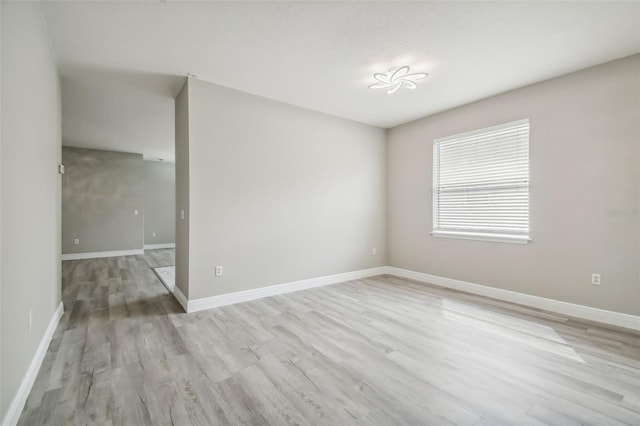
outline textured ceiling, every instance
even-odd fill
[[[155,90],[159,96],[172,97],[177,87],[176,77],[191,73],[203,80],[344,118],[386,128],[519,87],[635,53],[640,51],[640,2],[153,2],[46,2],[42,7],[62,73],[71,88],[76,79],[99,81],[109,75],[130,76],[129,83],[142,86],[141,91]],[[366,88],[376,82],[371,74],[407,64],[416,72],[428,72],[429,76],[419,81],[416,90],[401,89],[392,95]],[[74,103],[74,96],[65,96],[66,101]],[[147,83],[142,76],[150,76],[152,83]]]

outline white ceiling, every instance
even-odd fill
[[[62,123],[63,145],[70,146],[126,152],[142,153],[145,159],[152,160],[160,159],[173,162],[175,158],[174,142],[175,138],[174,99],[184,82],[184,77],[156,75],[148,73],[121,72],[92,69],[73,69],[66,72],[62,79]]]
[[[199,2],[168,2],[46,2],[42,7],[65,82],[63,90],[64,113],[63,137],[76,145],[87,139],[107,141],[116,137],[104,127],[119,126],[124,131],[154,127],[165,130],[162,120],[173,120],[173,115],[153,118],[152,97],[171,99],[181,85],[179,77],[191,72],[203,80],[318,111],[380,127],[387,128],[512,89],[640,52],[640,2]],[[402,89],[392,95],[368,89],[374,72],[386,72],[391,66],[411,65],[413,71],[431,74],[419,82],[417,90]],[[145,138],[160,139],[159,133],[152,132]],[[101,125],[106,134],[90,130]],[[127,104],[125,111],[112,111]]]

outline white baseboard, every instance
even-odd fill
[[[186,306],[186,311],[190,313],[207,309],[244,302],[261,298],[303,290],[368,277],[385,274],[388,267],[377,267],[368,269],[315,278],[281,284],[221,295],[187,301]]]
[[[173,295],[186,312],[190,312],[188,309],[188,300],[178,287],[177,284],[174,288]]]
[[[621,313],[560,301],[516,292],[433,275],[392,267],[386,267],[388,274],[454,289],[505,301],[545,310],[579,318],[640,331],[640,316]]]
[[[175,243],[163,243],[161,244],[144,244],[144,250],[164,249],[171,248],[175,248]]]
[[[54,333],[63,314],[63,303],[60,302],[53,315],[43,336],[31,362],[17,392],[12,401],[2,422],[2,426],[13,426],[17,424],[30,392],[45,356]]]
[[[238,292],[191,300],[187,299],[176,285],[174,295],[185,311],[189,313],[222,306],[323,286],[377,275],[388,274],[454,289],[509,302],[583,319],[635,330],[640,330],[640,316],[627,314],[581,305],[536,296],[482,285],[413,271],[389,266],[385,266],[292,282]]]
[[[119,256],[140,255],[144,254],[144,249],[134,249],[130,250],[110,251],[76,253],[62,254],[61,260],[68,260],[91,259],[96,258],[115,257]]]

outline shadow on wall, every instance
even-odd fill
[[[143,248],[143,206],[144,176],[142,155],[63,146],[62,159],[66,169],[62,181],[62,246],[63,254],[76,253],[87,253],[107,251],[134,250]]]

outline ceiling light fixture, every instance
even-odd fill
[[[416,80],[418,80],[426,77],[429,73],[409,73],[409,66],[402,66],[402,67],[390,69],[388,73],[377,73],[373,74],[374,79],[379,82],[368,86],[371,89],[387,89],[387,94],[393,94],[403,86],[412,90],[416,88]]]

